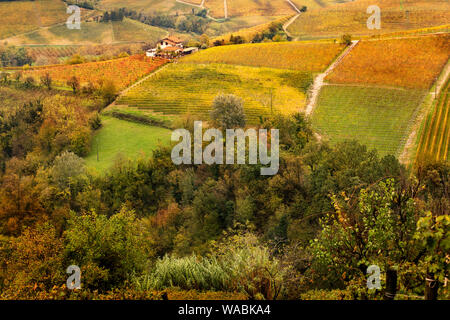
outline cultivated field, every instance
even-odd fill
[[[285,0],[227,0],[228,6],[228,16],[253,16],[260,15],[264,16],[287,15],[291,15],[295,13],[295,11],[291,5]],[[208,6],[208,0],[206,0],[206,6]]]
[[[102,10],[110,10],[125,7],[131,10],[135,10],[147,14],[155,13],[172,14],[178,13],[191,12],[192,6],[180,3],[174,0],[100,0],[99,4]]]
[[[285,23],[288,19],[289,21],[289,16],[283,16],[283,17],[261,24],[247,28],[242,28],[240,29],[236,32],[232,32],[225,34],[222,33],[220,36],[215,37],[212,41],[213,42],[216,40],[222,40],[229,41],[229,40],[232,34],[234,37],[239,36],[245,39],[247,41],[245,42],[250,42],[254,37],[257,34],[263,33],[264,31],[268,30],[270,26],[274,23]]]
[[[376,148],[381,155],[392,154],[398,156],[402,150],[408,136],[410,127],[425,96],[426,92],[422,90],[389,89],[351,86],[334,86],[330,85],[323,87],[319,97],[318,104],[313,114],[312,121],[313,125],[320,133],[334,143],[348,139],[355,139],[366,145],[370,149]]]
[[[244,99],[244,109],[249,123],[259,123],[259,116],[268,116],[271,112],[287,114],[304,109],[305,103],[305,88],[312,82],[312,76],[308,73],[286,70],[214,64],[205,65],[199,64],[184,64],[178,63],[167,67],[137,86],[133,88],[117,101],[117,104],[144,109],[148,109],[166,114],[183,114],[188,113],[198,115],[205,119],[209,118],[212,103],[216,95],[220,93],[234,94]]]
[[[91,153],[85,158],[87,167],[98,169],[99,173],[111,167],[118,158],[131,159],[135,159],[144,154],[149,156],[154,149],[160,144],[164,145],[170,143],[170,137],[171,131],[167,129],[140,124],[122,120],[107,116],[102,116],[102,122],[103,126],[92,139]],[[97,147],[98,149],[99,161],[97,161]]]
[[[66,8],[63,1],[59,0],[37,0],[33,1],[22,1],[0,2],[0,39],[7,38],[17,34],[27,32],[42,27],[66,21],[68,16],[66,13]]]
[[[445,160],[449,159],[450,126],[449,116],[450,102],[449,98],[450,92],[450,79],[443,88],[439,97],[432,111],[425,120],[421,136],[419,141],[416,159],[419,160]]]
[[[409,88],[418,88],[427,89],[431,87],[450,57],[450,34],[440,35],[425,36],[414,38],[389,40],[371,41],[361,41],[325,80],[332,83],[347,84],[359,84],[389,86],[395,86]]]
[[[124,19],[123,21],[105,23],[89,22],[81,22],[81,29],[69,29],[63,24],[44,29],[39,30],[9,39],[9,43],[17,45],[29,44],[66,45],[83,45],[106,44],[129,42],[151,42],[156,43],[160,38],[165,36],[168,32],[163,29],[151,26],[129,19]]]
[[[264,67],[288,69],[313,72],[319,72],[324,70],[336,57],[343,49],[342,45],[332,43],[284,42],[286,43],[272,43],[250,44],[234,45],[214,47],[203,51],[199,53],[185,58],[183,62],[204,63],[221,63],[259,67]]]
[[[117,89],[123,89],[130,85],[137,80],[147,74],[153,71],[165,63],[165,60],[157,58],[153,59],[140,55],[137,55],[129,57],[99,62],[95,62],[73,65],[63,65],[46,68],[40,68],[35,70],[25,71],[23,75],[25,77],[30,76],[34,77],[37,81],[48,72],[56,85],[65,86],[67,81],[74,76],[80,81],[80,84],[86,84],[90,82],[95,85],[102,81],[110,79],[113,81]]]
[[[35,61],[38,57],[43,56],[51,58],[58,58],[71,56],[77,53],[78,48],[75,46],[36,46],[34,47],[29,47],[27,48],[27,52]]]
[[[323,36],[339,36],[345,33],[349,33],[353,35],[365,35],[385,33],[406,30],[415,29],[446,24],[450,21],[450,15],[449,4],[447,0],[379,0],[374,2],[373,0],[359,0],[350,2],[331,5],[321,8],[313,7],[296,20],[288,29],[294,36],[302,37]],[[381,30],[368,30],[366,23],[370,15],[366,13],[367,7],[376,4],[381,8]]]

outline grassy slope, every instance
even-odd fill
[[[425,95],[425,91],[419,90],[387,89],[381,88],[346,86],[334,86],[330,85],[322,88],[319,98],[317,107],[312,118],[313,126],[322,134],[328,137],[332,143],[348,139],[355,139],[366,145],[371,149],[376,148],[381,155],[390,154],[399,155],[407,138],[411,123],[416,116],[415,112],[422,102]]]
[[[160,144],[168,144],[170,141],[170,130],[157,127],[153,127],[117,119],[107,116],[102,116],[103,127],[94,135],[91,153],[86,158],[86,163],[88,167],[94,168],[101,172],[109,168],[118,157],[122,156],[132,159],[138,158],[140,154],[150,155],[152,151]],[[97,141],[99,148],[99,161],[97,161]]]
[[[270,91],[273,87],[272,99],[274,112],[290,113],[303,109],[305,104],[305,95],[290,78],[297,76],[301,76],[299,72],[287,70],[213,64],[206,65],[198,64],[179,64],[169,66],[154,76],[128,91],[126,95],[119,100],[118,104],[127,105],[144,109],[149,109],[167,114],[178,114],[189,113],[198,115],[208,119],[212,102],[215,96],[220,93],[231,93],[243,98],[245,112],[250,123],[257,123],[260,116],[268,115],[270,111]]]

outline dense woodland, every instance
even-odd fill
[[[162,146],[153,153],[153,157],[133,161],[118,159],[113,167],[102,175],[86,169],[83,158],[91,147],[92,134],[100,126],[98,113],[108,101],[97,91],[75,94],[35,86],[27,87],[19,82],[7,82],[0,86],[1,107],[0,112],[0,290],[2,298],[159,298],[164,290],[174,290],[178,297],[212,297],[216,294],[241,299],[381,299],[397,292],[403,295],[449,298],[448,286],[444,287],[449,247],[449,163],[419,163],[407,169],[393,156],[379,157],[376,152],[354,141],[331,145],[318,140],[303,114],[270,117],[261,121],[260,128],[280,128],[280,170],[276,176],[260,176],[259,165],[174,165],[170,157],[171,148]],[[82,273],[82,289],[74,292],[65,289],[66,267],[74,264],[80,266]],[[374,263],[382,269],[382,290],[367,290],[366,269]],[[180,123],[189,130],[193,130],[193,117],[185,116]],[[432,279],[432,286],[427,286],[425,278]]]

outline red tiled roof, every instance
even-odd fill
[[[177,51],[182,50],[178,47],[174,47],[168,46],[170,47],[166,47],[161,50],[165,51]]]
[[[183,41],[179,38],[175,36],[170,36],[163,39],[164,42],[165,40],[168,41],[175,43],[175,44],[180,43]]]

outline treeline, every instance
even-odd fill
[[[32,58],[27,52],[25,48],[20,48],[12,46],[4,45],[0,45],[0,66],[6,67],[15,66],[21,66],[32,63]]]
[[[87,0],[82,1],[74,0],[62,0],[69,5],[75,5],[81,8],[87,9],[90,10],[94,10],[95,6],[95,5],[97,2],[97,0],[91,0],[93,1]]]
[[[50,298],[54,296],[90,297],[94,291],[107,296],[112,292],[128,292],[130,298],[173,287],[216,292],[239,292],[252,299],[288,298],[293,299],[316,297],[321,294],[331,298],[381,298],[386,290],[369,291],[365,283],[367,266],[374,264],[390,274],[396,269],[397,287],[403,294],[426,295],[425,277],[432,280],[435,296],[448,297],[448,289],[443,287],[445,275],[445,253],[448,246],[448,209],[448,176],[450,169],[449,163],[432,163],[421,166],[411,173],[392,156],[381,157],[353,140],[333,145],[317,140],[309,123],[302,114],[269,117],[262,122],[260,128],[280,128],[280,169],[276,176],[260,176],[260,165],[174,165],[171,159],[171,148],[159,147],[150,158],[142,157],[136,161],[120,160],[108,171],[101,175],[90,172],[81,157],[93,132],[91,125],[97,106],[82,99],[51,94],[44,99],[18,106],[16,113],[2,113],[1,129],[3,162],[0,189],[0,287],[3,298]],[[72,263],[81,267],[83,291],[71,293],[64,289],[66,267]],[[179,123],[192,132],[194,119],[186,115]],[[1,93],[4,98],[13,95],[9,90]]]
[[[146,15],[126,8],[120,8],[120,9],[108,12],[103,15],[102,21],[106,22],[109,21],[122,21],[124,17],[136,20],[149,25],[165,28],[169,28],[178,30],[182,32],[191,32],[199,34],[203,34],[207,28],[210,21],[206,16],[207,11],[204,9],[197,12],[193,9],[192,14],[179,15],[178,13],[174,15],[159,13],[155,13],[150,15]]]

